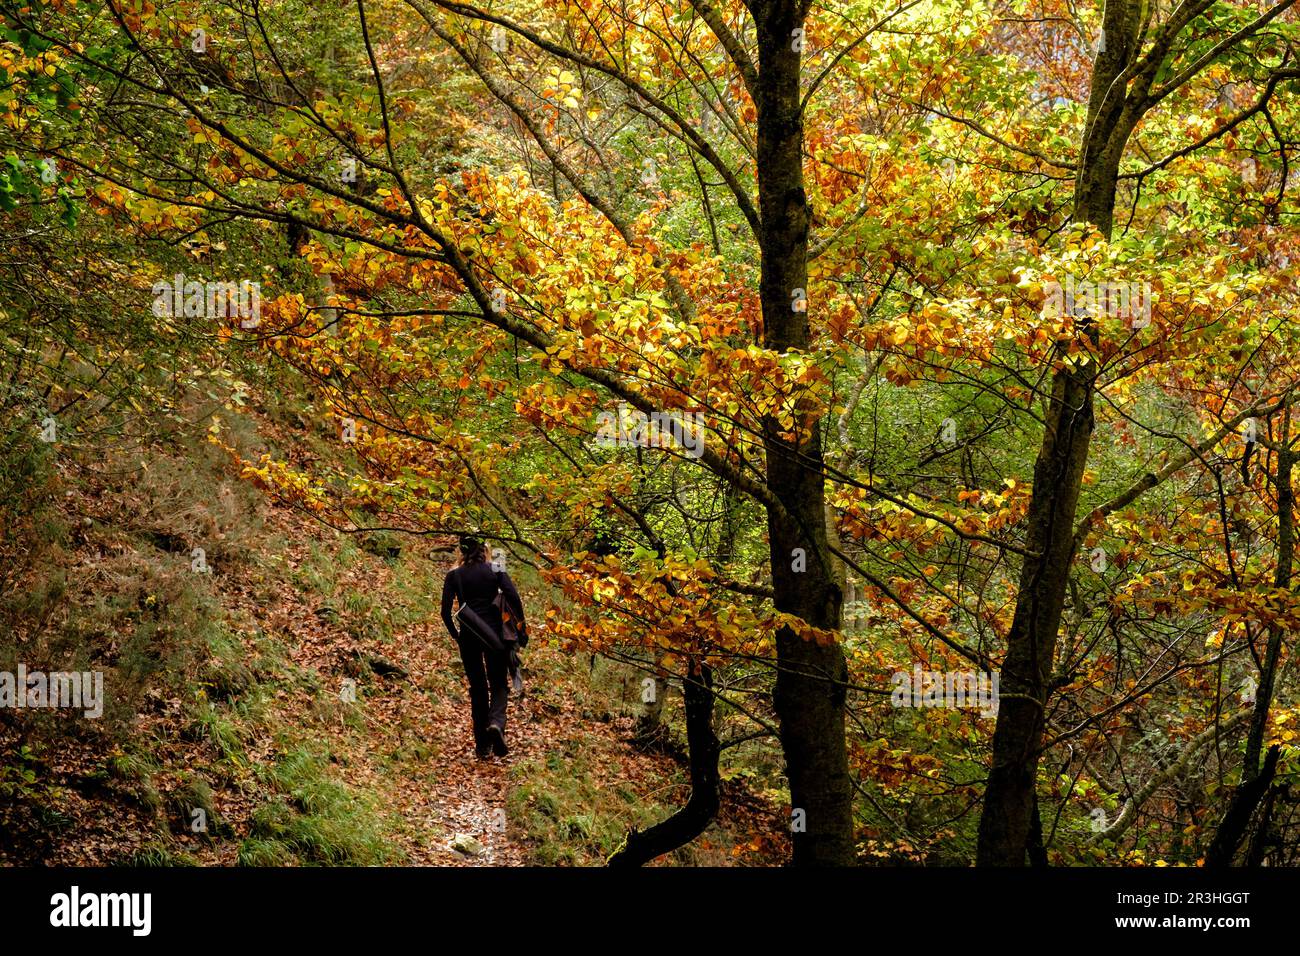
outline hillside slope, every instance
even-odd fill
[[[340,864],[504,865],[600,863],[631,826],[646,826],[669,814],[686,796],[685,774],[672,757],[633,746],[639,679],[617,664],[561,652],[538,627],[526,656],[526,694],[511,705],[511,755],[481,763],[471,752],[463,669],[437,614],[442,576],[450,565],[449,541],[347,536],[266,500],[239,480],[230,461],[200,438],[171,436],[98,454],[71,445],[56,449],[48,464],[48,546],[30,549],[18,588],[3,604],[16,636],[0,667],[104,670],[107,706],[98,722],[65,712],[0,711],[0,862],[23,864],[271,865]],[[776,810],[729,784],[723,820],[675,862],[720,865],[736,861],[733,847],[779,827]],[[225,421],[249,443],[287,427],[241,412]],[[536,620],[546,603],[526,569],[513,569]]]

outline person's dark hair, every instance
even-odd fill
[[[463,565],[484,562],[487,557],[486,545],[480,540],[472,535],[465,535],[460,538],[461,564]]]

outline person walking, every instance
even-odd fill
[[[442,619],[458,646],[469,685],[473,734],[476,756],[486,760],[490,755],[505,756],[509,751],[505,735],[513,643],[505,641],[502,613],[497,601],[498,594],[502,595],[522,641],[527,639],[521,598],[507,572],[494,570],[488,560],[486,545],[476,537],[467,534],[459,540],[460,562],[445,577],[441,606]],[[453,598],[458,606],[452,613]]]

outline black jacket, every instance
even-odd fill
[[[507,573],[494,571],[487,561],[458,566],[448,573],[444,582],[441,606],[442,619],[453,638],[460,639],[452,609],[453,596],[462,607],[467,606],[492,627],[498,636],[502,636],[502,621],[499,609],[493,603],[499,590],[504,594],[509,607],[519,623],[520,632],[525,631],[523,606],[516,587]]]

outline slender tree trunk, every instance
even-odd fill
[[[751,5],[757,36],[759,63],[756,97],[761,270],[760,289],[765,346],[778,351],[806,349],[811,341],[807,313],[794,305],[806,294],[809,215],[802,169],[803,139],[800,76],[802,29],[807,11],[806,0],[756,0]],[[777,636],[778,671],[774,693],[794,814],[792,826],[793,860],[798,865],[847,865],[854,860],[851,792],[845,738],[846,663],[840,646],[814,643],[785,628]],[[769,509],[768,526],[775,607],[820,628],[838,629],[843,594],[827,547],[821,421],[810,412],[797,416],[798,439],[788,440],[775,420],[764,423],[768,483],[784,509]]]
[[[1034,472],[1034,493],[1028,517],[1027,549],[1039,556],[1026,558],[1021,574],[1018,598],[1000,679],[1000,701],[993,742],[993,758],[979,830],[978,865],[1021,866],[1026,865],[1032,834],[1040,829],[1036,817],[1035,781],[1044,724],[1044,713],[1056,642],[1074,550],[1073,525],[1093,425],[1092,378],[1087,369],[1065,368],[1056,374],[1049,407],[1046,430]]]
[[[1275,771],[1278,748],[1272,747],[1262,769],[1260,761],[1274,689],[1284,632],[1283,627],[1271,625],[1244,752],[1241,783],[1234,789],[1230,803],[1206,853],[1205,864],[1206,869],[1221,869],[1231,866],[1258,804],[1269,790]],[[1290,589],[1294,556],[1294,499],[1293,476],[1295,456],[1289,444],[1290,412],[1284,414],[1276,477],[1278,516],[1278,551],[1274,585],[1277,589]],[[1266,829],[1267,819],[1260,826]],[[1258,838],[1256,844],[1263,847]]]
[[[656,675],[649,678],[653,683],[653,696],[651,701],[647,702],[637,720],[635,738],[640,746],[651,748],[662,745],[667,735],[667,730],[661,721],[666,697],[670,687],[666,681]]]
[[[1271,834],[1272,822],[1277,799],[1286,788],[1277,786],[1270,786],[1264,799],[1258,822],[1248,851],[1245,865],[1250,868],[1257,868],[1263,865],[1264,857],[1270,845],[1276,842],[1276,838]]]
[[[1039,866],[1047,861],[1034,839],[1040,833],[1035,786],[1056,645],[1075,549],[1074,531],[1082,481],[1094,426],[1095,360],[1084,350],[1071,357],[1064,348],[1054,355],[1058,363],[1046,409],[1044,434],[1035,465],[1032,497],[1026,521],[1026,556],[1021,571],[1016,606],[1000,678],[1000,702],[993,742],[992,762],[979,829],[976,863],[982,866],[1025,866],[1032,855]],[[1120,161],[1135,119],[1125,102],[1125,85],[1116,80],[1136,53],[1140,5],[1122,0],[1111,0],[1105,9],[1105,47],[1095,62],[1080,166],[1075,185],[1073,220],[1090,224],[1110,238]],[[1081,322],[1075,328],[1096,342],[1096,332]]]
[[[1289,445],[1290,409],[1283,414],[1282,443],[1279,448],[1276,481],[1278,516],[1278,547],[1274,586],[1278,590],[1290,590],[1294,556],[1294,511],[1295,503],[1293,483],[1295,456]],[[1275,683],[1284,632],[1282,627],[1275,625],[1270,628],[1264,663],[1260,676],[1250,730],[1247,739],[1244,764],[1252,776],[1258,769]]]
[[[690,774],[692,789],[687,803],[670,817],[645,831],[631,830],[623,846],[608,859],[610,867],[632,867],[644,865],[659,856],[683,846],[700,835],[715,818],[719,807],[719,767],[720,745],[713,727],[714,698],[711,668],[702,664],[695,673],[687,675],[683,682]]]
[[[1263,767],[1236,789],[1227,811],[1206,854],[1204,867],[1208,870],[1220,870],[1230,867],[1239,845],[1246,832],[1255,809],[1268,790],[1275,775],[1280,749],[1278,745],[1273,745],[1267,753]]]

